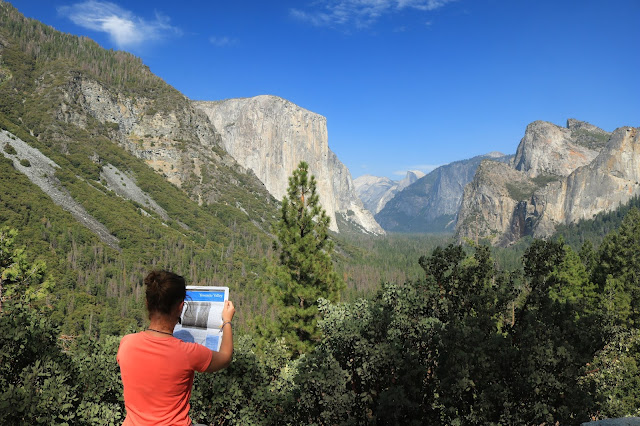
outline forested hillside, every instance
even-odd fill
[[[582,257],[563,242],[534,241],[522,258],[523,268],[512,272],[497,270],[488,246],[437,248],[419,259],[424,276],[414,281],[384,285],[373,297],[346,303],[319,302],[319,341],[307,353],[293,360],[286,347],[276,341],[258,341],[250,335],[238,337],[232,366],[220,374],[196,376],[191,417],[198,422],[239,424],[576,424],[593,419],[639,414],[637,371],[640,353],[638,329],[638,278],[640,243],[640,210],[629,210],[619,229],[608,234],[597,251]],[[45,418],[54,423],[81,424],[118,424],[124,417],[120,379],[114,364],[118,338],[56,340],[59,330],[46,316],[51,309],[36,302],[47,297],[47,272],[40,266],[21,262],[21,269],[14,266],[23,252],[12,243],[14,234],[5,230],[0,238],[4,296],[0,321],[0,386],[0,421],[7,424],[22,423],[28,419]]]
[[[0,126],[37,149],[60,166],[54,173],[59,185],[105,226],[119,241],[119,251],[105,245],[19,172],[5,156],[0,156],[0,224],[19,230],[18,242],[30,246],[30,255],[46,261],[54,287],[47,302],[55,307],[53,317],[62,323],[64,332],[70,334],[122,333],[127,328],[140,326],[145,321],[141,298],[141,278],[150,267],[159,266],[183,273],[192,283],[228,285],[234,290],[247,287],[263,267],[261,258],[269,257],[271,241],[267,234],[276,211],[275,202],[254,178],[222,160],[197,184],[215,186],[215,202],[199,203],[187,184],[179,188],[121,146],[118,123],[103,122],[82,110],[80,103],[66,98],[68,84],[78,79],[92,79],[125,97],[147,96],[151,101],[145,114],[173,114],[189,101],[153,74],[138,59],[127,53],[104,50],[91,40],[60,33],[38,22],[23,17],[7,3],[1,2],[0,10]],[[168,213],[166,220],[139,203],[121,198],[104,181],[103,168],[112,164],[132,179]],[[251,299],[250,306],[261,303],[251,298],[251,288],[236,293],[241,307],[245,297]],[[64,120],[60,113],[65,104],[82,120]],[[178,142],[186,145],[198,144],[193,137]],[[13,149],[10,143],[5,146],[5,154]]]
[[[273,259],[271,227],[277,215],[277,203],[253,175],[243,170],[216,144],[218,138],[214,128],[194,128],[207,125],[190,106],[189,100],[149,71],[139,59],[125,52],[105,50],[90,39],[63,34],[39,22],[24,17],[8,3],[0,1],[0,128],[10,132],[8,141],[0,151],[0,225],[18,230],[17,244],[27,246],[30,260],[39,259],[47,264],[52,288],[46,303],[54,307],[51,315],[67,335],[118,334],[145,324],[142,296],[142,278],[153,266],[169,269],[184,275],[191,284],[229,285],[239,310],[238,323],[242,331],[254,316],[272,315],[261,290],[254,285]],[[347,299],[375,292],[381,282],[417,276],[416,266],[407,271],[405,257],[414,259],[424,252],[422,241],[401,248],[403,254],[372,256],[352,242],[342,242],[334,259],[346,286],[343,296]],[[50,180],[74,199],[118,241],[117,246],[108,246],[18,170],[26,163],[14,150],[19,139],[59,166]],[[116,169],[121,181],[132,181],[167,214],[162,215],[143,203],[120,195],[105,176],[105,171]],[[88,104],[87,97],[100,88],[99,99],[114,99],[122,110],[143,99],[136,116],[116,117],[90,109],[107,107],[100,103]],[[181,117],[169,134],[145,126],[146,135],[130,130],[132,120],[162,122],[172,116]],[[90,85],[88,91],[76,90],[82,84]]]

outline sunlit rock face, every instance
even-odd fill
[[[550,236],[558,225],[575,223],[582,219],[589,219],[600,212],[611,211],[640,193],[640,150],[637,128],[621,127],[610,133],[584,122],[569,119],[566,129],[544,122],[534,122],[528,126],[511,167],[488,163],[479,168],[474,180],[466,187],[455,233],[459,241],[469,238],[476,240],[487,239],[494,244],[508,245],[527,235],[544,238]]]
[[[311,173],[315,176],[321,204],[331,219],[331,229],[338,231],[336,214],[341,214],[368,232],[378,234],[384,233],[371,214],[364,207],[356,194],[355,187],[349,171],[329,148],[326,121],[325,117],[307,110],[279,97],[263,95],[251,98],[231,99],[213,102],[205,101],[193,101],[196,108],[204,112],[220,133],[224,149],[244,167],[253,171],[273,196],[280,200],[287,192],[288,178],[301,161],[308,162]]]
[[[639,128],[623,127],[615,130],[606,146],[590,164],[577,169],[564,179],[549,185],[535,194],[533,200],[538,207],[540,221],[534,232],[534,236],[543,237],[551,235],[557,225],[574,223],[582,219],[590,219],[600,212],[613,210],[621,204],[628,202],[631,198],[640,194],[640,151]]]
[[[514,161],[515,169],[526,173],[531,177],[547,174],[562,176],[567,176],[577,168],[588,164],[596,157],[610,135],[594,126],[575,120],[569,120],[567,129],[542,121],[537,121],[528,125],[525,134],[518,147]]]
[[[78,73],[72,74],[61,90],[63,98],[56,112],[57,119],[86,129],[94,118],[109,129],[109,139],[144,161],[170,182],[186,191],[190,197],[201,204],[217,202],[224,187],[237,184],[238,176],[245,176],[251,191],[265,192],[262,183],[252,175],[247,175],[245,170],[222,148],[220,135],[204,113],[196,109],[188,98],[175,91],[171,100],[140,96],[133,98]]]

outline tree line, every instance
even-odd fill
[[[200,423],[221,424],[576,424],[593,419],[638,415],[640,392],[638,381],[640,301],[640,210],[629,209],[619,228],[609,233],[597,249],[587,243],[577,252],[562,240],[534,240],[521,257],[521,267],[513,270],[499,269],[488,245],[442,245],[415,260],[423,276],[401,283],[385,283],[372,296],[341,303],[336,299],[340,284],[326,260],[333,250],[325,235],[322,211],[313,200],[313,184],[302,167],[290,184],[293,189],[283,203],[274,247],[281,255],[260,284],[276,308],[274,324],[256,323],[256,330],[238,336],[233,364],[217,375],[197,375],[192,396],[192,418]],[[2,271],[2,313],[0,317],[0,423],[34,422],[80,424],[119,424],[124,417],[121,384],[115,361],[119,337],[64,339],[49,317],[46,301],[49,284],[43,264],[30,264],[15,243],[16,232],[5,230],[0,234],[0,267]]]

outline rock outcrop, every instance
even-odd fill
[[[477,242],[482,239],[488,240],[493,244],[502,245],[518,239],[527,233],[531,224],[526,222],[526,204],[518,200],[535,191],[535,184],[527,175],[514,169],[507,164],[489,160],[481,162],[472,180],[465,188],[457,220],[456,235],[459,242],[468,239]]]
[[[423,172],[416,170],[411,170],[406,173],[406,177],[399,181],[395,181],[385,177],[380,177],[369,175],[364,175],[359,177],[354,180],[357,194],[363,203],[366,209],[370,211],[374,215],[381,211],[388,202],[398,193],[425,175]]]
[[[91,126],[96,120],[108,129],[110,139],[146,163],[172,183],[187,192],[189,196],[200,204],[218,203],[235,186],[243,182],[244,190],[252,194],[262,203],[267,202],[275,206],[275,202],[258,179],[241,166],[222,148],[220,135],[204,113],[196,109],[188,98],[171,88],[164,89],[167,93],[163,97],[127,96],[80,73],[71,72],[60,91],[62,97],[55,114],[57,120],[83,128]]]
[[[533,235],[537,237],[546,237],[552,234],[557,225],[573,223],[583,219],[590,219],[598,213],[612,210],[635,196],[640,195],[640,149],[639,128],[623,127],[614,131],[607,145],[591,163],[576,170],[563,180],[551,184],[534,194],[531,202],[536,206],[535,213],[540,218]]]
[[[107,188],[125,199],[133,201],[145,207],[139,210],[148,216],[149,214],[148,210],[152,211],[159,215],[164,220],[169,220],[169,216],[165,209],[160,206],[151,196],[143,191],[137,184],[134,179],[126,173],[121,171],[111,164],[105,164],[102,168],[100,175],[101,179]]]
[[[316,179],[321,204],[331,219],[331,229],[338,231],[336,214],[341,214],[346,219],[374,234],[384,233],[371,214],[366,210],[357,196],[354,183],[348,170],[329,148],[326,121],[325,117],[307,110],[279,97],[263,95],[251,98],[233,99],[212,102],[206,101],[194,101],[193,105],[199,110],[205,113],[213,124],[221,132],[221,142],[225,150],[242,166],[253,171],[275,198],[280,199],[285,195],[288,185],[288,178],[301,161],[307,162],[312,173]]]
[[[537,121],[528,125],[525,134],[518,147],[514,161],[515,170],[526,172],[531,178],[542,175],[568,176],[572,171],[579,167],[590,163],[597,155],[602,146],[593,146],[593,149],[580,143],[574,133],[585,135],[591,131],[584,126],[578,127],[577,120],[572,120],[573,129],[582,129],[582,132],[576,132],[569,128],[563,128],[544,121]]]
[[[484,163],[466,189],[458,216],[456,235],[459,241],[468,238],[476,240],[487,239],[494,244],[508,245],[525,235],[537,237],[549,237],[558,225],[574,223],[583,219],[589,219],[598,213],[612,210],[640,193],[640,147],[637,128],[623,127],[609,133],[587,123],[569,119],[566,130],[549,123],[535,122],[529,125],[511,166]]]
[[[465,186],[471,181],[478,166],[483,159],[492,158],[502,161],[509,161],[512,157],[499,153],[491,153],[489,154],[455,162],[439,167],[395,195],[376,216],[376,219],[386,231],[405,232],[453,232],[456,216],[459,209]]]

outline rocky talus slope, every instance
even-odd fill
[[[13,134],[4,130],[0,130],[0,152],[7,158],[12,160],[14,167],[28,177],[31,182],[36,185],[51,198],[53,202],[67,211],[79,222],[96,234],[102,242],[115,249],[120,251],[119,240],[106,227],[90,214],[86,210],[80,203],[76,201],[55,176],[55,170],[61,167],[36,149],[32,147]]]
[[[242,166],[253,171],[275,198],[280,199],[286,194],[288,178],[301,161],[307,162],[312,173],[316,179],[321,204],[331,219],[331,229],[338,231],[336,214],[341,214],[345,218],[371,233],[378,234],[384,233],[371,214],[366,210],[357,196],[355,187],[349,171],[329,148],[326,121],[325,117],[307,110],[279,97],[263,95],[251,98],[233,99],[213,102],[205,101],[194,101],[193,105],[205,114],[220,132],[222,146]]]
[[[637,128],[622,127],[610,133],[584,122],[569,119],[566,130],[550,123],[537,121],[529,125],[519,146],[513,162],[510,166],[484,163],[466,189],[458,216],[456,235],[459,241],[469,238],[474,240],[487,239],[493,244],[509,245],[523,236],[546,237],[552,234],[558,225],[574,223],[582,219],[589,219],[598,213],[612,210],[640,193],[640,145]]]

